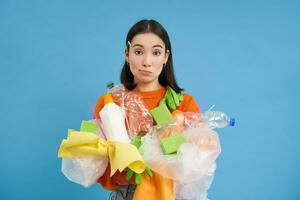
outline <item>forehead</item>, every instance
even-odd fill
[[[163,41],[160,37],[153,33],[141,33],[143,34],[138,34],[135,36],[134,37],[131,42],[132,45],[139,44],[145,47],[145,48],[150,47],[150,48],[154,46],[155,45],[161,45],[164,49],[165,45]]]

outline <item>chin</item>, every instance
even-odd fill
[[[138,82],[145,84],[150,83],[151,83],[156,80],[152,78],[141,78],[137,80],[139,81]]]

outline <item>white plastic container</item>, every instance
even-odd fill
[[[109,93],[104,96],[104,104],[105,104],[103,108],[99,113],[103,126],[105,134],[107,138],[107,140],[116,141],[126,143],[130,143],[130,140],[128,135],[127,132],[125,124],[125,118],[124,113],[121,108],[113,102],[113,100],[112,95]]]

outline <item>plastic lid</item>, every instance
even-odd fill
[[[234,126],[235,124],[235,118],[230,118],[229,124],[230,126]]]
[[[114,83],[110,81],[110,82],[107,83],[106,86],[108,89],[112,89],[110,88],[114,87]]]
[[[104,95],[104,104],[113,103],[114,102],[113,99],[112,95],[109,93],[108,93]]]

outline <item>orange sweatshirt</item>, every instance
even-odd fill
[[[141,184],[136,188],[133,199],[138,200],[174,200],[175,196],[173,188],[173,181],[169,179],[165,178],[161,176],[157,173],[153,172],[153,176],[149,177],[144,173]],[[104,174],[97,181],[106,189],[111,190],[115,190],[123,184],[124,185],[131,183],[135,183],[133,179],[129,182],[125,180],[126,173],[117,171],[111,178],[110,175],[110,166],[108,166]],[[146,107],[150,110],[158,106],[159,102],[163,98],[166,91],[165,87],[154,91],[138,92],[142,98],[144,102]],[[196,102],[192,96],[184,93],[184,97],[178,109],[184,112],[200,112]],[[98,101],[96,105],[95,114],[95,118],[99,117],[99,113],[104,105],[104,100],[102,95]]]

